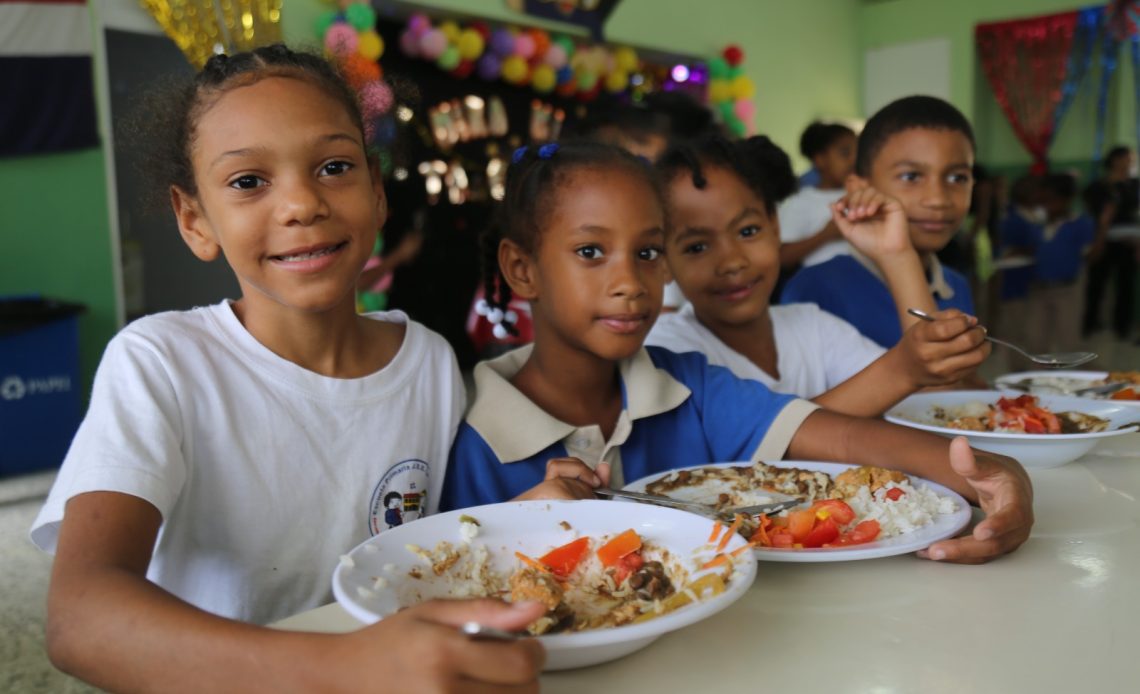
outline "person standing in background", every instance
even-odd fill
[[[1090,254],[1090,264],[1082,327],[1082,333],[1087,336],[1101,329],[1101,306],[1106,287],[1115,275],[1115,294],[1111,316],[1111,325],[1117,337],[1127,339],[1133,319],[1134,279],[1137,263],[1136,243],[1140,238],[1140,181],[1131,174],[1135,156],[1129,147],[1118,146],[1110,150],[1104,161],[1105,175],[1090,186],[1085,197],[1097,208],[1088,210],[1099,221],[1104,213],[1110,220],[1103,251]]]

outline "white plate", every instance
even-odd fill
[[[1105,380],[1108,376],[1108,372],[1102,371],[1043,370],[1008,373],[1003,375],[994,380],[995,388],[1007,390],[1020,394],[1024,392],[1013,385],[1026,379],[1047,378],[1061,378],[1068,379],[1085,384],[1077,387],[1088,387],[1097,382]],[[1115,400],[1085,396],[1079,396],[1057,390],[1049,386],[1031,386],[1030,392],[1035,395],[1061,395],[1069,397],[1078,397],[1095,402],[1110,402],[1140,409],[1140,400]],[[1135,387],[1140,391],[1140,386]]]
[[[399,595],[413,589],[425,599],[449,597],[450,584],[426,571],[422,580],[411,579],[407,573],[414,567],[426,568],[421,559],[405,548],[411,543],[430,551],[441,540],[461,544],[459,516],[466,514],[478,520],[481,529],[473,542],[483,544],[491,552],[491,567],[504,572],[517,565],[515,550],[536,557],[577,537],[617,534],[631,527],[646,540],[667,549],[685,561],[706,544],[713,523],[705,518],[673,509],[596,500],[573,502],[541,501],[499,503],[429,516],[376,535],[350,551],[351,566],[344,561],[334,570],[332,581],[334,596],[343,608],[364,623],[373,623],[409,605],[401,604]],[[547,650],[546,670],[568,669],[610,661],[642,648],[664,634],[702,620],[724,609],[744,595],[756,576],[756,563],[738,560],[726,592],[645,622],[612,628],[538,637]],[[386,589],[374,591],[373,579],[380,575],[390,582]],[[746,546],[745,540],[737,535],[724,551]],[[570,532],[558,525],[564,520],[573,528]],[[701,555],[710,560],[713,555],[707,548]],[[687,564],[691,578],[700,574]]]
[[[1015,458],[1027,468],[1048,468],[1063,465],[1079,458],[1105,439],[1128,434],[1136,428],[1117,429],[1140,419],[1135,407],[1122,405],[1115,401],[1041,394],[1037,396],[1040,404],[1054,412],[1067,411],[1080,412],[1109,420],[1109,431],[1077,434],[1037,434],[963,431],[933,424],[932,408],[939,407],[950,410],[972,403],[992,404],[1011,393],[994,391],[942,391],[916,394],[907,398],[889,411],[885,419],[894,423],[936,433],[948,437],[965,436],[973,447]]]
[[[971,513],[969,503],[954,491],[937,484],[910,475],[913,484],[927,486],[940,495],[952,498],[959,507],[953,514],[936,516],[933,523],[910,533],[852,547],[798,549],[754,548],[754,554],[758,560],[765,561],[810,563],[848,561],[878,558],[910,553],[929,547],[933,543],[956,535],[969,524]],[[814,471],[821,471],[833,476],[855,466],[838,463],[799,461],[780,461],[771,464],[776,467],[792,467]],[[625,486],[627,490],[644,492],[650,483],[674,471],[646,476]],[[711,467],[734,467],[748,464],[738,462],[700,465],[682,469],[694,470]]]

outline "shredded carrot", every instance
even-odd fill
[[[520,552],[516,551],[515,556],[524,563],[540,571],[547,573],[551,573],[549,568],[540,562]]]
[[[737,513],[732,524],[721,539],[717,547],[717,552],[723,551],[733,536],[738,530],[743,522],[743,515]]]
[[[728,556],[724,554],[717,554],[714,558],[702,566],[700,570],[704,570],[720,566],[728,561]]]
[[[732,551],[729,555],[733,557],[736,557],[750,550],[758,544],[755,542],[750,542],[745,545]]]
[[[724,525],[720,521],[716,521],[712,531],[709,538],[707,542],[710,544],[716,541],[720,535],[722,530],[724,529]]]

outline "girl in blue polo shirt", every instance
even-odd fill
[[[677,354],[642,343],[661,310],[666,273],[663,255],[666,221],[663,187],[650,166],[624,151],[594,142],[518,149],[511,160],[499,238],[488,242],[487,317],[507,330],[511,320],[504,307],[514,294],[532,303],[534,344],[477,366],[475,401],[453,444],[441,505],[450,508],[521,498],[590,498],[595,487],[690,465],[719,461],[791,458],[842,461],[894,468],[945,484],[979,503],[989,514],[971,536],[931,546],[929,557],[979,562],[1011,550],[1026,539],[1032,521],[1031,490],[1027,476],[1014,460],[971,450],[963,438],[952,442],[917,430],[841,415],[788,395],[775,394],[758,382],[740,379],[696,353]]]
[[[770,305],[780,267],[782,227],[775,206],[794,189],[795,179],[788,156],[765,136],[736,141],[714,136],[672,147],[657,164],[669,191],[670,232],[667,236],[666,253],[671,274],[691,303],[681,311],[661,316],[646,342],[680,352],[697,351],[740,377],[759,381],[775,391],[809,397],[831,410],[858,416],[877,416],[919,388],[952,384],[972,372],[990,352],[982,330],[973,330],[977,320],[956,311],[939,312],[937,322],[917,322],[888,350],[876,344],[847,322],[810,303]],[[921,284],[923,278],[917,261],[910,280]],[[866,253],[875,260],[877,249],[869,248]]]

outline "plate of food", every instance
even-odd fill
[[[803,496],[806,502],[802,506],[770,517],[736,518],[720,531],[726,535],[738,534],[752,542],[756,558],[763,561],[794,562],[830,562],[880,558],[919,551],[937,541],[955,536],[970,523],[971,513],[969,503],[954,491],[934,483],[881,468],[822,462],[781,461],[773,464],[722,463],[691,467],[643,478],[627,485],[625,489],[710,504],[723,510],[773,501],[773,494]],[[709,542],[718,542],[715,528]]]
[[[973,447],[1015,458],[1028,468],[1047,468],[1060,466],[1079,458],[1104,439],[1136,432],[1139,417],[1135,407],[1112,401],[1098,401],[1070,396],[1022,394],[1018,396],[994,391],[940,391],[912,395],[890,410],[885,417],[888,421],[948,436],[966,436]]]
[[[537,600],[546,604],[549,612],[528,628],[547,648],[546,670],[568,669],[609,661],[645,647],[661,635],[705,619],[739,599],[752,584],[757,570],[744,537],[733,537],[722,543],[707,542],[712,521],[683,511],[597,500],[572,502],[534,501],[495,504],[430,516],[376,535],[344,555],[333,573],[332,586],[337,601],[355,618],[371,624],[401,609],[431,599],[496,597],[511,601]]]
[[[1081,397],[1097,400],[1110,400],[1114,402],[1140,407],[1140,371],[1069,371],[1045,370],[1010,373],[997,378],[994,383],[996,388],[1026,392],[1037,395],[1061,395]],[[1127,384],[1111,393],[1099,393],[1093,392],[1077,393],[1077,391],[1112,384]]]

